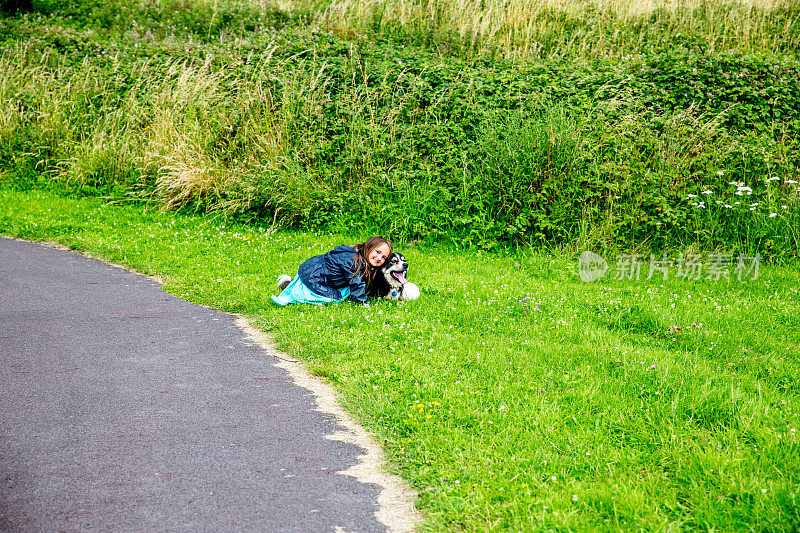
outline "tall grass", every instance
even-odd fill
[[[589,0],[435,0],[425,1],[403,0],[378,0],[371,2],[348,0],[333,0],[315,19],[321,27],[338,32],[388,32],[439,46],[441,50],[469,51],[512,58],[582,57],[586,58],[613,57],[638,53],[644,48],[661,48],[684,42],[699,45],[711,52],[735,49],[745,51],[797,50],[800,40],[800,8],[788,0],[681,0],[677,1]]]
[[[423,48],[343,39],[303,26],[241,33],[236,39],[205,42],[195,34],[156,39],[141,22],[131,31],[110,35],[70,27],[62,20],[25,17],[1,24],[9,36],[0,53],[0,161],[14,187],[55,186],[71,193],[104,195],[118,200],[149,201],[163,209],[197,209],[293,227],[381,232],[404,241],[423,239],[486,249],[527,244],[608,250],[618,247],[659,250],[689,245],[782,256],[797,255],[800,203],[797,193],[800,68],[795,58],[691,51],[648,52],[614,62],[514,62],[444,58]],[[726,191],[731,180],[751,187],[748,210],[731,211],[690,200],[704,190]],[[225,20],[231,8],[222,2],[206,6]],[[128,18],[159,16],[124,5]],[[254,21],[243,19],[225,23],[240,30]]]
[[[77,65],[46,53],[32,62],[24,45],[0,55],[3,80],[0,89],[0,135],[9,148],[6,161],[26,161],[53,183],[72,191],[154,202],[162,209],[187,208],[220,211],[229,215],[266,218],[274,224],[341,229],[360,227],[405,240],[428,238],[494,249],[505,241],[609,249],[620,244],[661,249],[690,241],[709,248],[725,245],[733,250],[766,251],[783,256],[797,249],[797,234],[791,231],[800,211],[791,160],[777,165],[782,187],[767,189],[764,163],[754,164],[753,157],[772,158],[763,152],[766,139],[751,146],[723,126],[727,113],[703,113],[693,108],[672,112],[648,108],[636,98],[617,90],[608,101],[579,109],[540,93],[512,111],[486,104],[460,123],[455,116],[470,109],[453,107],[484,98],[485,88],[475,81],[465,89],[446,88],[432,92],[425,71],[375,70],[355,53],[337,62],[306,54],[280,55],[274,46],[264,48],[247,66],[181,59],[120,61],[85,58]],[[724,190],[731,179],[746,181],[756,195],[773,195],[772,203],[787,206],[770,219],[764,200],[757,211],[715,218],[712,223],[687,199],[710,187]]]

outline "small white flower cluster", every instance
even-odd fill
[[[704,189],[696,194],[688,193],[686,199],[688,201],[692,201],[691,205],[704,210],[708,207],[705,200],[700,195],[713,195],[717,193],[710,189]],[[715,199],[713,203],[727,209],[732,209],[737,206],[747,207],[751,211],[756,211],[760,206],[760,202],[753,202],[748,205],[738,201],[727,203],[725,199]],[[736,196],[751,196],[754,192],[752,188],[741,181],[731,181],[728,183],[736,188],[734,192]],[[782,178],[775,176],[763,179],[767,186],[774,181],[780,181]],[[770,210],[767,218],[774,218],[779,216],[779,212],[776,208],[775,211]],[[797,180],[785,180],[784,184],[797,184]],[[724,176],[725,171],[718,171],[717,176]],[[781,205],[780,207],[785,210],[789,209],[789,205]],[[796,189],[800,192],[800,186]]]
[[[749,186],[745,186],[743,182],[730,182],[729,184],[737,187],[735,194],[741,196],[744,194],[751,195],[753,191]]]
[[[775,181],[779,181],[782,179],[781,178],[777,176],[773,176],[764,180],[768,184],[771,182]],[[791,185],[798,184],[798,182],[799,181],[790,179],[785,181],[785,184]]]
[[[690,205],[695,206],[702,208],[706,207],[705,201],[703,200],[698,201],[694,202]],[[698,195],[694,194],[688,194],[687,196],[687,200],[693,199],[698,197]],[[713,194],[713,192],[709,190],[705,190],[700,194]]]

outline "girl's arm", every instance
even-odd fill
[[[356,274],[350,281],[350,297],[355,301],[359,303],[366,304],[367,302],[366,284],[360,274]]]
[[[364,282],[360,285],[351,285],[351,291],[350,295],[352,299],[359,303],[363,304],[367,302],[366,288]]]

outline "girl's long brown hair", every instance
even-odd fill
[[[362,277],[368,286],[373,279],[374,273],[374,268],[372,268],[368,261],[369,254],[378,247],[384,244],[389,246],[389,256],[393,252],[393,248],[389,240],[380,236],[374,236],[363,243],[355,245],[356,253],[354,259],[354,272],[352,277],[360,273]]]

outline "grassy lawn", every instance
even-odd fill
[[[268,302],[278,273],[294,274],[299,263],[340,243],[351,243],[364,237],[284,231],[227,223],[220,219],[158,212],[138,206],[104,205],[100,199],[68,199],[42,192],[21,193],[0,189],[0,233],[25,239],[56,242],[164,279],[164,290],[190,301],[241,314],[275,336],[286,353],[303,360],[312,372],[326,377],[340,393],[342,402],[382,444],[394,468],[418,489],[427,530],[646,530],[787,531],[800,529],[800,448],[798,438],[800,315],[800,268],[761,264],[759,274],[730,272],[730,280],[679,280],[673,268],[667,281],[659,273],[648,281],[646,264],[640,280],[608,278],[587,284],[578,278],[578,254],[548,254],[534,250],[495,254],[398,245],[411,264],[409,279],[421,286],[422,298],[413,302],[374,302],[368,309],[347,304],[330,307],[294,306],[279,309]]]

